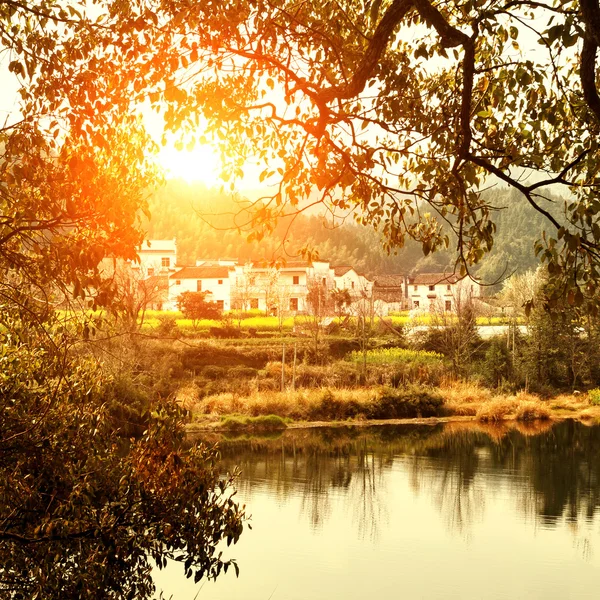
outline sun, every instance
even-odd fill
[[[156,159],[159,165],[165,170],[167,179],[182,179],[190,183],[195,182],[201,182],[209,186],[215,186],[223,183],[219,178],[219,159],[217,151],[208,144],[197,145],[191,150],[184,149],[178,150],[173,146],[169,145],[164,147],[159,151]]]

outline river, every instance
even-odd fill
[[[232,570],[215,581],[195,583],[185,579],[179,564],[156,573],[157,587],[174,600],[305,600],[421,598],[480,599],[564,599],[598,598],[600,574],[600,427],[568,421],[554,425],[525,425],[493,427],[460,423],[442,425],[298,430],[270,438],[238,438],[220,442],[224,469],[241,468],[237,497],[247,505],[252,530],[246,528],[238,545],[224,549],[225,556],[236,558],[241,571],[238,579]]]

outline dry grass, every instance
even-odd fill
[[[504,420],[513,416],[519,403],[514,397],[495,397],[490,401],[480,406],[477,412],[477,416],[478,420],[486,422],[494,422]]]
[[[223,393],[198,399],[192,408],[192,412],[199,415],[220,415],[237,414],[255,417],[270,414],[301,421],[361,419],[382,419],[439,416],[443,409],[443,399],[434,389],[423,386],[411,386],[396,389],[383,386],[358,389],[304,389],[283,392],[271,391],[261,391],[242,396],[234,393]]]
[[[545,404],[538,399],[528,399],[526,400],[521,400],[517,406],[516,415],[516,419],[520,421],[533,421],[550,420],[551,412]],[[519,395],[517,395],[517,400],[519,400]]]
[[[491,391],[476,384],[471,382],[456,382],[444,387],[440,390],[444,399],[445,405],[449,413],[459,416],[475,416],[480,406],[489,402],[492,397]]]
[[[553,410],[572,412],[577,412],[586,409],[589,405],[588,397],[584,394],[562,394],[552,399],[550,405]]]
[[[187,410],[192,410],[198,401],[198,387],[192,384],[180,388],[177,392],[175,398],[176,402],[182,407]]]
[[[193,408],[193,413],[223,415],[236,413],[254,416],[273,414],[298,420],[306,420],[319,413],[325,394],[334,403],[343,403],[347,405],[365,405],[371,402],[377,391],[365,389],[360,390],[352,389],[339,390],[311,389],[300,389],[302,390],[280,392],[276,391],[266,391],[256,392],[246,396],[240,396],[234,393],[225,393],[207,397],[196,402]]]

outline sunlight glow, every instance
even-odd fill
[[[219,159],[218,152],[208,144],[196,145],[192,150],[183,149],[179,151],[170,145],[162,148],[159,152],[156,159],[159,164],[166,172],[167,179],[181,178],[190,183],[199,181],[209,186],[215,186],[223,183],[219,178]]]

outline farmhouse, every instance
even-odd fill
[[[481,286],[469,278],[461,278],[455,274],[437,273],[425,273],[411,276],[407,278],[406,287],[406,297],[408,301],[408,308],[413,309],[430,310],[455,311],[458,305],[468,299],[473,299],[481,297]]]
[[[142,245],[138,250],[138,255],[140,259],[140,263],[133,263],[132,268],[140,269],[144,276],[149,277],[156,275],[172,273],[176,270],[177,260],[177,252],[176,239],[171,240],[145,240]]]
[[[200,265],[202,266],[184,267],[171,275],[169,279],[169,286],[170,298],[174,301],[184,292],[208,292],[207,301],[216,302],[219,308],[223,310],[231,310],[231,275],[234,270],[233,266],[208,265],[210,266]]]

